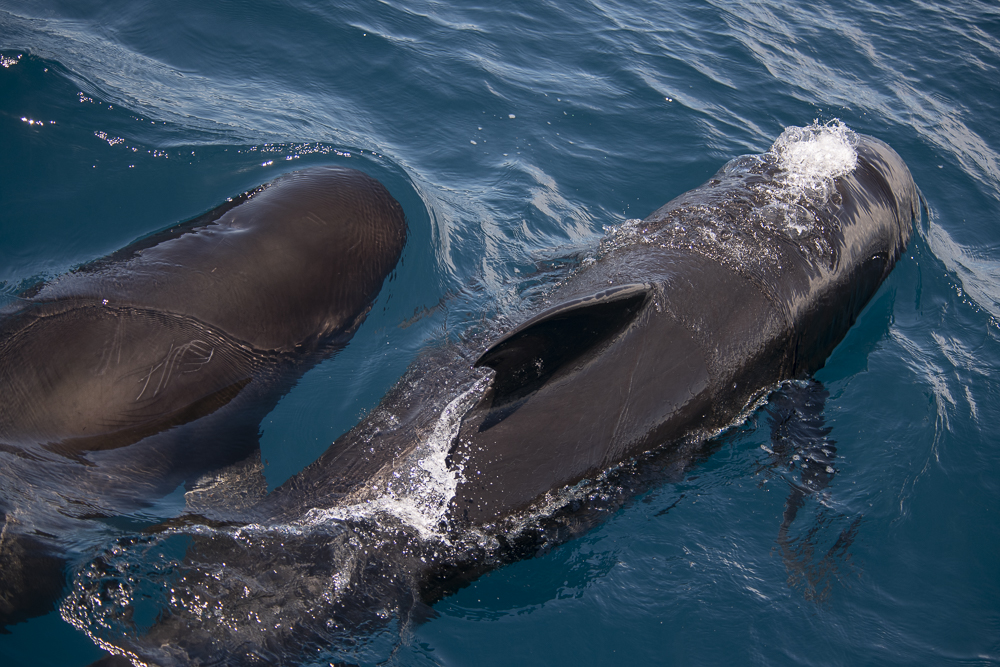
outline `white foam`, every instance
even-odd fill
[[[467,390],[451,401],[443,410],[430,433],[421,438],[417,446],[387,478],[373,486],[368,500],[347,506],[309,511],[305,521],[311,524],[352,519],[367,519],[390,515],[407,525],[415,528],[422,539],[435,539],[447,541],[446,530],[447,510],[461,480],[460,466],[449,467],[446,460],[452,443],[458,434],[463,416],[481,396],[490,382],[488,377],[483,377]]]
[[[857,167],[858,136],[838,119],[822,124],[817,121],[806,127],[788,126],[775,141],[763,159],[774,162],[778,168],[773,181],[763,189],[769,194],[770,202],[760,207],[757,214],[765,226],[782,232],[794,240],[801,240],[816,231],[817,221],[813,211],[826,205],[836,194],[836,178],[848,175]]]
[[[775,157],[782,172],[780,178],[783,184],[790,189],[802,191],[817,190],[826,191],[834,178],[846,175],[856,169],[858,136],[837,118],[827,123],[821,124],[817,121],[806,127],[787,127],[770,148],[769,153]]]

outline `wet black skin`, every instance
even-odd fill
[[[765,165],[749,175],[724,168],[705,185],[681,195],[647,217],[634,232],[645,239],[610,250],[551,294],[543,310],[479,351],[434,352],[447,359],[434,363],[436,379],[404,380],[408,391],[389,394],[383,402],[401,420],[396,428],[380,426],[377,439],[367,437],[372,425],[363,423],[335,443],[318,461],[275,491],[265,506],[284,520],[308,508],[363,498],[371,477],[382,474],[413,445],[413,431],[427,428],[459,386],[469,386],[477,376],[472,366],[496,371],[486,394],[465,416],[449,460],[462,467],[462,480],[451,506],[450,520],[457,525],[490,523],[526,507],[547,492],[599,473],[627,458],[662,445],[700,439],[724,427],[782,380],[805,377],[820,368],[899,258],[909,240],[919,205],[919,194],[902,159],[881,140],[861,136],[857,169],[836,181],[837,194],[817,214],[816,232],[798,239],[774,228],[758,213],[766,202],[753,187],[772,178],[774,167]]]
[[[679,196],[631,228],[631,240],[606,245],[595,262],[578,270],[523,322],[490,339],[476,338],[427,350],[365,419],[337,441],[317,460],[254,507],[235,513],[222,509],[162,527],[164,532],[123,541],[119,552],[105,554],[82,572],[62,611],[118,649],[154,664],[265,664],[306,661],[339,641],[353,647],[366,628],[382,627],[391,616],[403,621],[486,571],[578,534],[594,523],[592,506],[571,500],[542,514],[527,531],[511,527],[553,492],[637,458],[680,469],[703,452],[705,440],[740,417],[783,380],[806,377],[822,366],[904,251],[919,211],[919,194],[902,159],[881,141],[861,136],[856,170],[836,180],[836,195],[814,212],[817,227],[805,235],[790,234],[767,215],[768,200],[756,186],[775,178],[776,165],[765,160],[749,170],[730,163],[705,185]],[[441,526],[450,543],[421,539],[410,526],[385,517],[309,523],[310,511],[364,504],[383,495],[386,483],[413,466],[410,454],[434,431],[449,403],[461,419],[446,461],[461,479]],[[153,627],[139,627],[132,621],[133,577],[146,577],[160,571],[153,603],[159,611]],[[183,555],[158,571],[150,557],[183,543]],[[194,523],[221,529],[186,531]],[[645,481],[619,485],[641,489]],[[196,611],[208,604],[214,614]]]
[[[407,236],[402,208],[378,181],[360,172],[335,166],[296,171],[229,201],[198,218],[136,242],[117,252],[29,290],[0,313],[0,516],[0,627],[48,610],[62,588],[63,534],[80,533],[83,521],[127,513],[213,469],[244,459],[256,451],[259,422],[306,369],[346,344],[367,313],[385,278],[396,264]]]
[[[564,315],[565,305],[546,311],[491,346],[476,364],[496,369],[493,394],[466,417],[454,457],[465,462],[464,480],[453,505],[455,514],[470,522],[490,521],[523,506],[551,488],[576,481],[661,444],[719,430],[781,380],[804,377],[820,368],[889,272],[908,242],[919,199],[904,163],[883,143],[866,138],[859,147],[859,167],[838,182],[839,201],[818,212],[822,238],[792,239],[764,228],[747,208],[756,205],[745,185],[723,175],[657,210],[641,224],[653,242],[616,250],[551,297],[555,304],[581,304]],[[697,204],[720,211],[714,230],[716,237],[741,236],[752,256],[735,256],[724,251],[732,241],[709,245],[691,223],[698,224]],[[617,313],[591,341],[582,336],[581,316],[600,307]],[[567,359],[543,372],[548,378],[519,377],[523,368],[561,347]],[[506,403],[518,405],[509,415],[502,414]],[[603,306],[587,304],[597,293]]]

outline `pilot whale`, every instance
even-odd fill
[[[841,148],[849,156],[836,178],[796,173],[792,153],[811,141],[825,141],[822,129],[794,128],[767,155],[744,157],[729,163],[704,185],[669,202],[642,221],[627,222],[605,245],[599,257],[550,294],[547,306],[485,346],[463,380],[471,384],[475,368],[492,370],[488,385],[464,415],[448,452],[449,464],[462,470],[448,513],[449,520],[469,524],[487,523],[524,508],[553,488],[571,484],[654,447],[719,431],[782,380],[805,377],[820,368],[894,265],[909,241],[920,195],[903,161],[883,141],[842,130]],[[393,469],[384,456],[401,457],[412,447],[411,424],[380,432],[381,455],[372,456],[362,427],[337,442],[313,465],[274,493],[268,504],[305,508],[321,497],[371,497],[371,476]],[[462,384],[458,371],[448,382]]]
[[[403,209],[378,181],[356,170],[330,166],[295,171],[228,201],[204,215],[138,241],[114,253],[28,290],[0,313],[0,518],[0,626],[46,609],[62,588],[62,534],[82,529],[73,521],[124,514],[196,478],[201,474],[245,458],[256,451],[259,422],[305,370],[349,341],[399,258],[407,236]]]
[[[919,213],[919,193],[903,160],[885,143],[835,124],[787,129],[766,154],[734,159],[702,186],[678,196],[643,220],[627,221],[603,241],[598,251],[519,323],[426,349],[377,407],[310,465],[249,510],[204,512],[124,541],[79,572],[61,613],[116,654],[140,664],[241,664],[356,661],[365,630],[431,613],[425,607],[486,571],[573,536],[593,523],[592,511],[606,481],[638,459],[662,453],[681,461],[697,453],[702,442],[749,414],[783,380],[807,377],[821,367],[901,256]],[[132,620],[139,605],[151,625]]]

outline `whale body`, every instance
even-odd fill
[[[248,511],[206,513],[119,544],[79,573],[62,615],[123,657],[151,664],[257,664],[308,661],[328,650],[332,661],[351,661],[359,630],[419,616],[422,608],[490,569],[535,552],[541,543],[564,540],[591,525],[586,490],[598,488],[607,471],[655,451],[689,458],[705,440],[743,417],[783,380],[806,377],[822,366],[904,251],[919,212],[919,193],[902,159],[884,143],[835,125],[788,129],[767,154],[732,160],[704,185],[672,200],[643,220],[628,221],[603,242],[597,254],[553,291],[523,321],[497,332],[426,350],[372,412],[314,462]],[[156,609],[156,622],[141,627],[131,619],[141,591],[142,603]],[[818,144],[822,149],[818,167],[807,153]]]
[[[291,173],[229,201],[198,218],[140,240],[119,251],[26,291],[0,313],[0,455],[4,460],[0,480],[0,625],[44,611],[61,588],[62,534],[82,529],[76,521],[119,515],[135,509],[206,472],[242,460],[256,451],[259,422],[305,370],[349,341],[399,257],[407,234],[402,208],[378,181],[358,171],[324,166]]]
[[[481,349],[461,352],[475,363],[438,362],[440,383],[467,387],[478,378],[475,368],[493,370],[488,387],[464,415],[449,450],[450,465],[463,469],[448,514],[450,522],[484,524],[526,507],[549,490],[575,482],[657,446],[717,432],[783,380],[804,377],[820,368],[894,265],[908,243],[920,197],[903,160],[883,142],[842,129],[844,145],[857,158],[845,174],[793,183],[779,152],[739,158],[726,165],[704,185],[672,200],[643,220],[628,222],[607,242],[597,258],[548,296],[546,306]],[[382,428],[374,456],[364,423],[335,443],[319,460],[275,492],[268,505],[292,508],[283,517],[327,499],[371,498],[371,477],[395,469],[385,459],[405,457],[415,442],[410,430],[430,428],[419,416],[392,429]],[[782,136],[790,150],[817,137]],[[428,411],[436,417],[445,404],[438,398]],[[427,405],[413,398],[413,390],[406,403]]]
[[[8,399],[0,405],[0,440],[8,445],[44,443],[65,450],[95,451],[124,445],[198,414],[202,401],[212,405],[228,399],[242,382],[272,361],[265,355],[307,355],[326,346],[342,345],[356,328],[389,271],[394,267],[406,236],[401,208],[377,181],[354,170],[325,168],[294,172],[182,226],[144,240],[38,287],[3,314],[0,353],[5,361],[0,377]]]

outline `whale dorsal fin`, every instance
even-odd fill
[[[652,287],[648,284],[642,283],[619,286],[557,305],[535,316],[491,344],[475,363],[475,367],[487,366],[495,370],[493,406],[497,407],[520,399],[538,388],[560,368],[578,358],[623,330],[633,319],[647,299]]]

